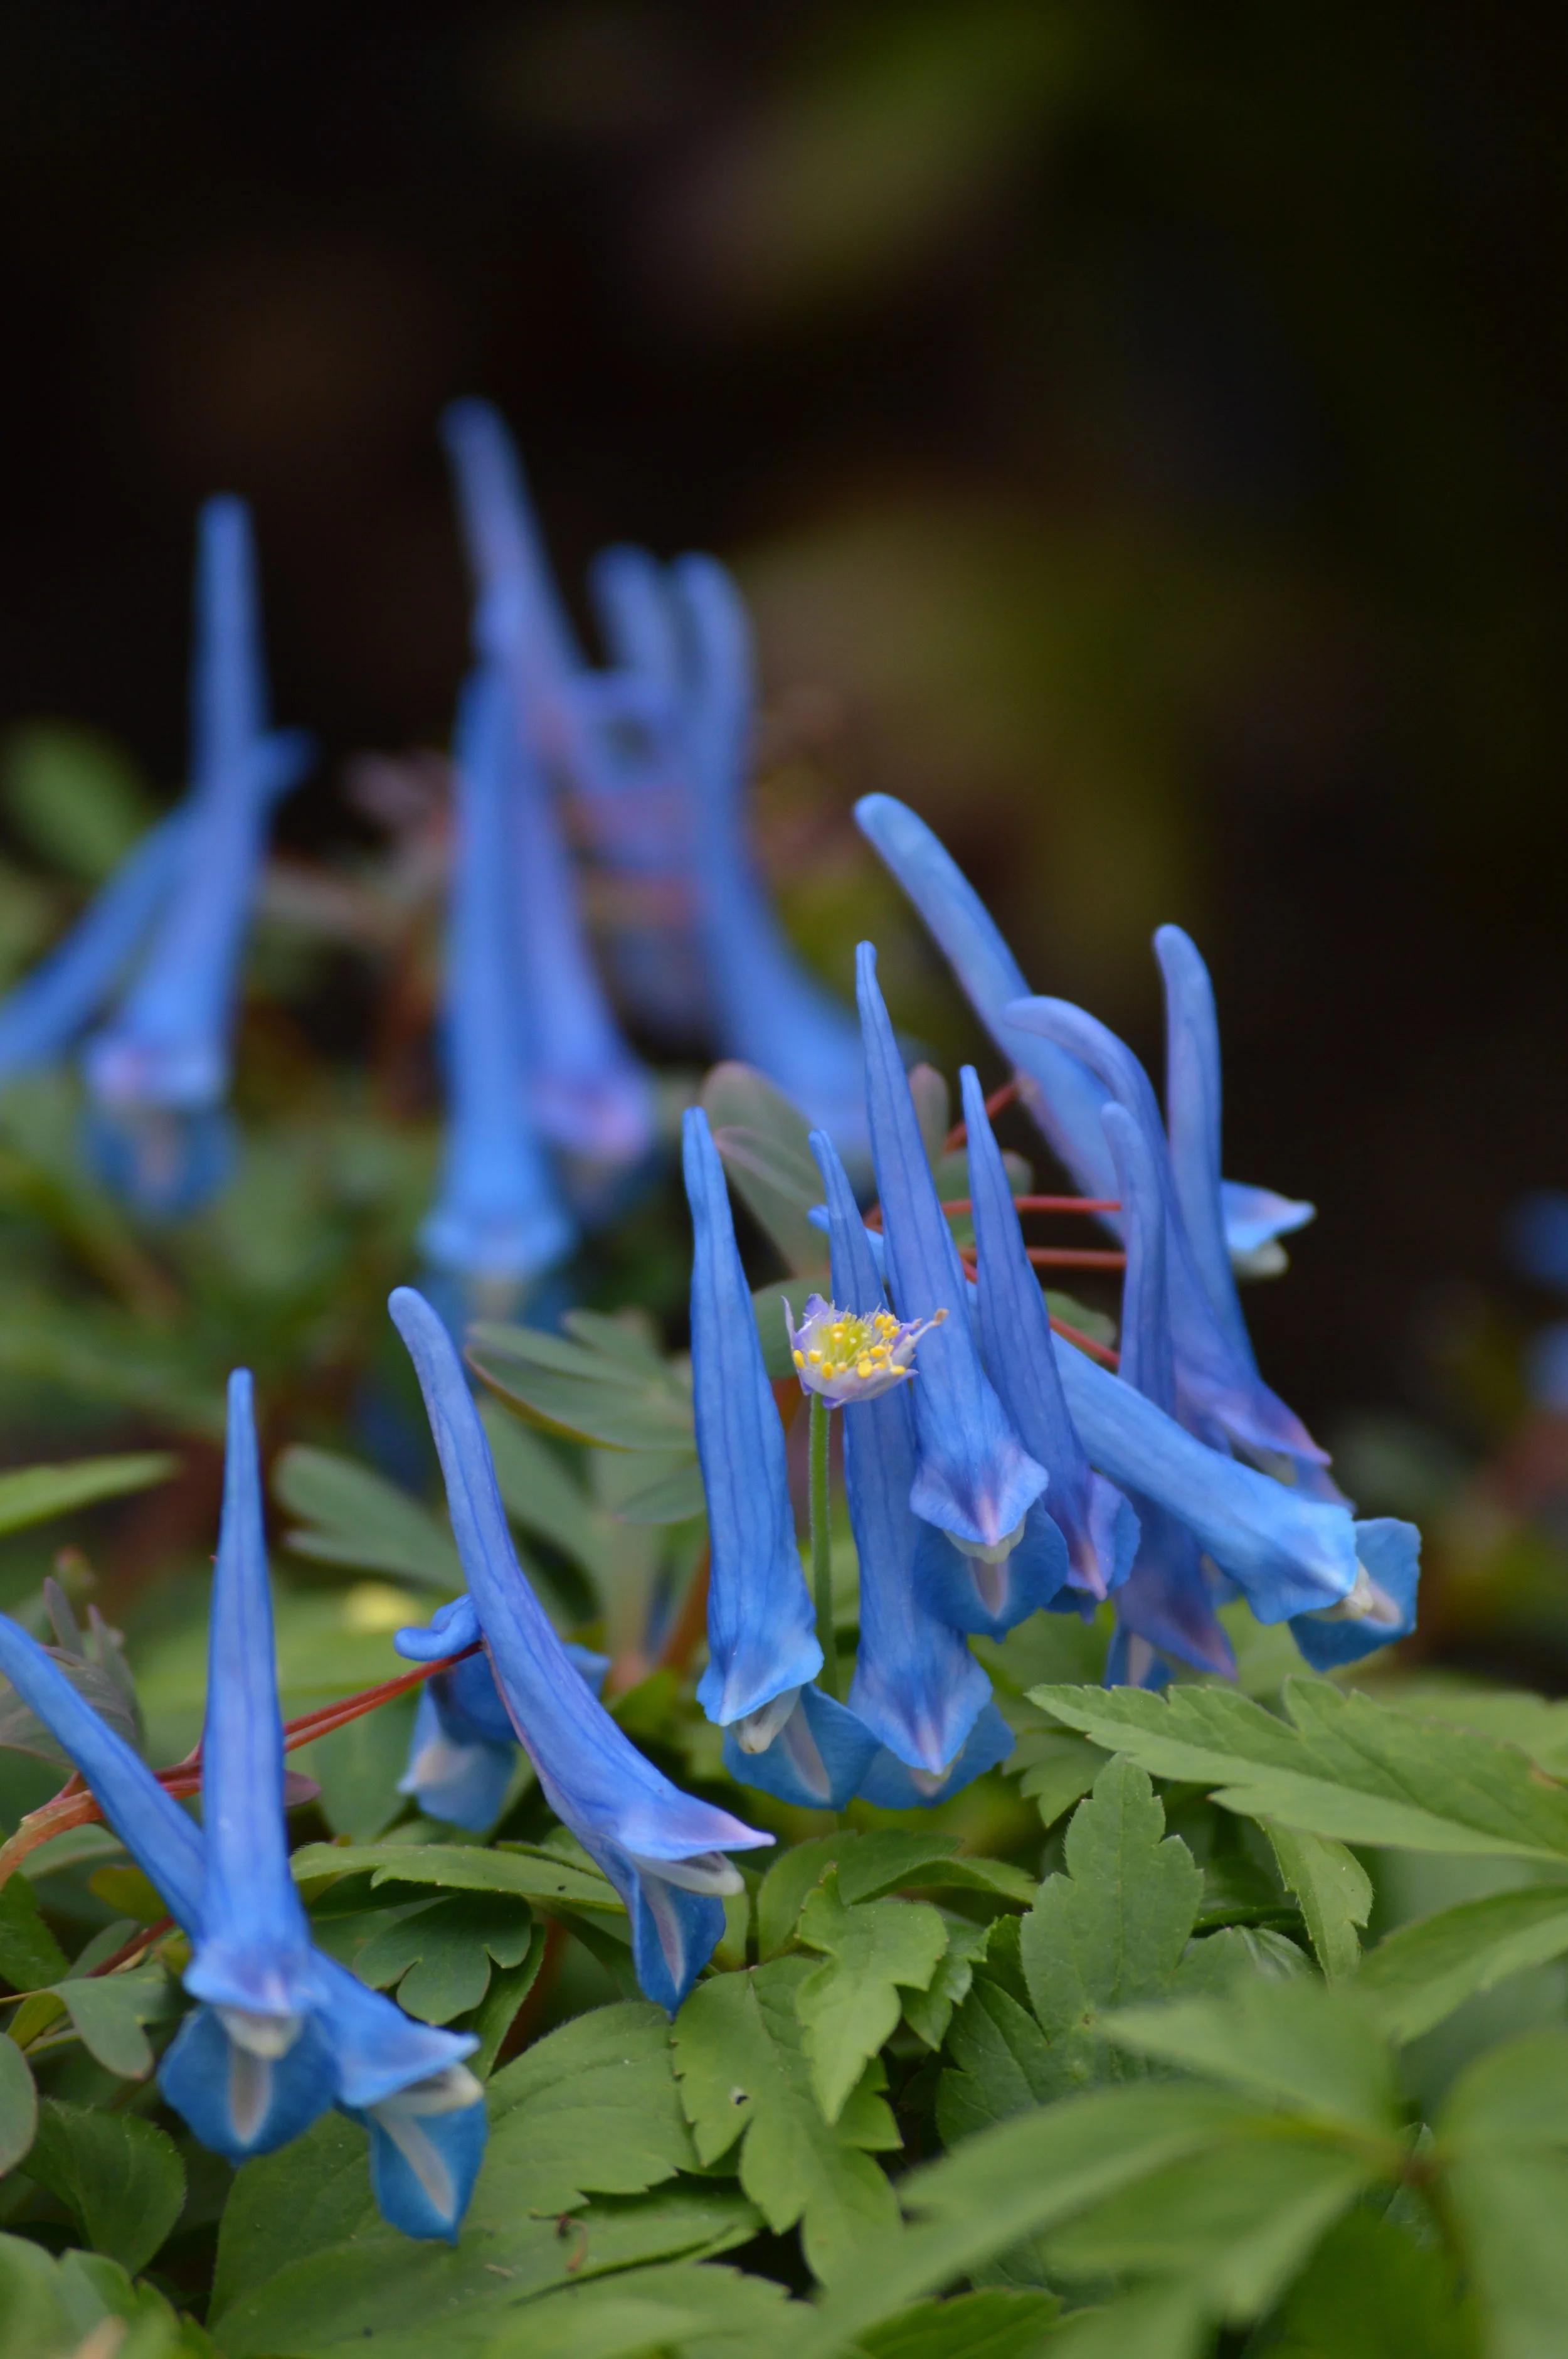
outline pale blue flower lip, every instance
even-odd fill
[[[1303,1200],[1293,1200],[1265,1188],[1224,1180],[1221,1184],[1225,1233],[1231,1261],[1238,1275],[1271,1275],[1281,1266],[1279,1258],[1267,1261],[1268,1251],[1282,1238],[1300,1231],[1316,1218],[1316,1205]]]
[[[963,1549],[999,1549],[1021,1528],[1029,1507],[1046,1487],[1047,1472],[1024,1451],[981,1364],[967,1318],[949,1315],[923,1341],[920,1380],[911,1388],[918,1461],[911,1501],[916,1514],[949,1533]],[[966,1280],[931,1173],[900,1053],[876,978],[876,951],[862,942],[856,962],[865,1055],[866,1097],[877,1186],[882,1211],[890,1295],[895,1313],[903,1321],[935,1321],[938,1312],[956,1312],[966,1301]]]
[[[446,1483],[449,1513],[469,1589],[501,1695],[551,1805],[621,1893],[632,1919],[634,1968],[644,1994],[673,2014],[711,1954],[724,1930],[723,1895],[741,1887],[727,1852],[772,1844],[773,1838],[683,1792],[641,1755],[580,1679],[517,1563],[487,1442],[452,1342],[438,1314],[416,1291],[400,1287],[388,1306],[416,1367]]]
[[[789,1498],[783,1430],[764,1366],[748,1287],[738,1250],[723,1169],[702,1109],[688,1108],[683,1119],[683,1169],[695,1232],[691,1294],[694,1423],[709,1522],[708,1661],[697,1692],[707,1716],[723,1725],[747,1718],[784,1690],[804,1688],[815,1679],[824,1660],[796,1541]]]

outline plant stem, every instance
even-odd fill
[[[834,1620],[829,1515],[829,1437],[831,1410],[823,1396],[813,1391],[810,1402],[809,1434],[809,1491],[810,1533],[816,1631],[824,1659],[817,1681],[823,1692],[835,1701],[838,1700],[838,1664]]]

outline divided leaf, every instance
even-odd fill
[[[86,2109],[47,2098],[39,2106],[37,2136],[27,2158],[27,2174],[65,2204],[92,2248],[116,2261],[133,2277],[150,2262],[171,2231],[185,2199],[185,2169],[172,2140],[159,2127],[134,2114]]]
[[[896,2028],[902,2013],[901,1988],[926,1991],[948,1946],[946,1928],[939,1912],[927,1903],[882,1898],[847,1908],[840,1897],[838,1871],[833,1869],[809,1897],[800,1918],[797,1936],[807,1948],[827,1953],[827,1962],[806,1975],[797,1987],[796,2006],[816,2092],[827,2122],[836,2122],[868,2062]]]
[[[1278,1824],[1269,1824],[1266,1830],[1283,1882],[1297,1900],[1320,1967],[1328,1981],[1339,1980],[1355,1972],[1361,1958],[1357,1930],[1368,1923],[1374,1898],[1373,1886],[1364,1869],[1345,1844]]]
[[[372,1469],[344,1456],[306,1445],[293,1445],[281,1453],[273,1474],[274,1496],[300,1523],[286,1535],[286,1545],[293,1553],[314,1560],[381,1571],[449,1594],[463,1587],[461,1565],[449,1529],[409,1494]]]
[[[371,1937],[353,1962],[360,1978],[376,1989],[396,1988],[398,2003],[406,2012],[428,2023],[444,2024],[481,2005],[491,1984],[491,1962],[503,1968],[518,1968],[528,1954],[533,1927],[532,1914],[525,1901],[503,1896],[473,1894],[426,1902]]]

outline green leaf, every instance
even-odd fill
[[[372,1936],[354,1961],[356,1973],[374,1989],[396,1988],[398,2003],[407,2013],[425,2022],[445,2024],[480,2006],[490,1984],[492,1959],[502,1967],[518,1967],[528,1953],[534,1919],[525,1902],[500,1895],[474,1894],[427,1902]]]
[[[695,1451],[690,1386],[673,1367],[661,1365],[657,1375],[632,1365],[620,1353],[531,1329],[479,1324],[470,1331],[469,1362],[484,1383],[541,1427],[606,1447],[639,1451]]]
[[[1136,1690],[1036,1688],[1031,1700],[1097,1743],[1135,1760],[1153,1775],[1201,1783],[1227,1808],[1342,1842],[1459,1854],[1486,1854],[1559,1860],[1568,1856],[1568,1793],[1517,1749],[1491,1739],[1400,1712],[1323,1680],[1297,1679],[1283,1690],[1289,1722],[1276,1719],[1251,1700],[1218,1687],[1178,1685],[1167,1700]]]
[[[1036,1802],[1043,1824],[1049,1829],[1091,1788],[1106,1760],[1106,1752],[1080,1737],[1057,1731],[1031,1732],[1020,1744],[1007,1767],[1010,1772],[1021,1768],[1020,1791]]]
[[[39,2106],[37,2137],[27,2158],[27,2174],[66,2205],[88,2243],[135,2276],[153,2258],[171,2231],[184,2201],[186,2171],[172,2140],[155,2125],[131,2114],[85,2109],[46,2098]]]
[[[1051,1876],[1021,1928],[1021,1957],[1033,2006],[1054,2058],[1060,2090],[1126,2072],[1122,2060],[1108,2054],[1097,2033],[1098,2019],[1104,2011],[1162,1994],[1175,1972],[1192,1932],[1204,1886],[1184,1843],[1164,1834],[1164,1814],[1142,1770],[1119,1758],[1101,1770],[1089,1799],[1076,1810],[1065,1837],[1066,1874]]]
[[[852,1905],[902,1889],[968,1891],[1006,1905],[1027,1906],[1037,1893],[1035,1881],[1011,1864],[984,1857],[957,1857],[957,1838],[889,1828],[862,1835],[842,1828],[827,1836],[808,1839],[785,1850],[765,1874],[758,1894],[758,1938],[762,1958],[775,1954],[790,1941],[809,1893],[838,1865],[839,1898]]]
[[[1439,2245],[1423,2245],[1376,2212],[1360,2208],[1336,2223],[1284,2299],[1268,2343],[1269,2359],[1479,2359],[1474,2303],[1461,2298],[1450,2260]]]
[[[519,2209],[556,2214],[577,2208],[589,2194],[638,2195],[698,2163],[674,2074],[670,2024],[659,2008],[639,2000],[601,2007],[572,2019],[533,2046],[492,2078],[488,2093],[492,2125],[487,2184],[501,2175]]]
[[[1400,2041],[1414,2038],[1451,2014],[1466,1999],[1518,1973],[1568,1953],[1568,1887],[1555,1885],[1503,1891],[1456,1906],[1397,1928],[1366,1957],[1357,1985],[1387,2033]]]
[[[556,1451],[500,1401],[486,1398],[480,1403],[480,1416],[490,1443],[503,1500],[509,1516],[525,1534],[557,1548],[596,1581],[602,1576],[605,1538],[592,1503]]]
[[[635,1524],[658,1525],[689,1520],[706,1512],[706,1495],[695,1450],[680,1451],[600,1452],[596,1469],[596,1495],[598,1504],[619,1521]]]
[[[1487,2359],[1562,2359],[1564,2318],[1568,2316],[1568,2248],[1562,2227],[1568,2206],[1568,2154],[1536,2151],[1515,2153],[1500,2150],[1468,2158],[1449,2172],[1445,2190],[1469,2280],[1477,2296]]]
[[[941,2300],[925,2302],[861,2334],[858,2347],[870,2359],[1035,2359],[1044,2330],[1060,2309],[1058,2298],[1049,2292],[993,2289],[956,2295]]]
[[[928,2048],[938,2050],[946,2038],[956,2008],[964,2004],[972,1987],[975,1964],[985,1957],[990,1929],[950,1917],[946,1918],[946,1948],[926,1989],[903,1989],[903,2019]]]
[[[1256,2136],[1240,2136],[1206,2153],[1191,2156],[1119,2191],[1048,2241],[1049,2266],[1067,2281],[1089,2282],[1130,2275],[1184,2278],[1196,2283],[1217,2310],[1234,2323],[1248,2323],[1268,2307],[1328,2227],[1379,2174],[1364,2154],[1272,2135],[1265,2121]]]
[[[1388,2051],[1365,2012],[1348,1995],[1305,1981],[1284,1983],[1256,1979],[1237,1984],[1224,2000],[1205,1998],[1126,2011],[1101,2023],[1104,2037],[1134,2053],[1209,2077],[1324,2125],[1363,2136],[1390,2136],[1395,2121],[1392,2077]]]
[[[319,1808],[334,1832],[362,1843],[373,1841],[403,1810],[405,1800],[397,1787],[407,1759],[416,1703],[415,1695],[406,1693],[300,1747],[291,1757],[293,1767],[319,1784]]]
[[[800,1986],[814,1971],[804,1959],[788,1956],[747,1972],[720,1974],[697,1986],[675,2020],[674,2045],[682,2101],[703,2165],[712,2166],[741,2140],[740,2181],[776,2234],[800,2223],[806,2261],[817,2277],[829,2279],[851,2256],[860,2237],[896,2225],[897,2208],[889,2181],[862,2148],[895,2148],[900,2142],[890,2114],[874,2089],[880,2071],[874,2064],[833,2125],[825,2121],[814,2093],[795,2006]]]
[[[1373,1886],[1364,1869],[1344,1844],[1273,1823],[1266,1829],[1283,1883],[1298,1901],[1319,1965],[1328,1981],[1340,1979],[1356,1972],[1361,1955],[1357,1929],[1367,1925],[1374,1898]]]
[[[0,1533],[14,1531],[100,1500],[151,1487],[168,1479],[178,1469],[179,1461],[168,1452],[146,1452],[90,1459],[59,1465],[37,1465],[0,1474]]]
[[[210,2313],[216,2320],[235,2302],[287,2268],[377,2226],[378,2216],[368,2178],[365,2136],[361,2126],[331,2111],[288,2146],[244,2164],[238,2171],[222,2217]]]
[[[948,2063],[938,2081],[935,2118],[944,2144],[950,2147],[996,2122],[1045,2103],[1062,2094],[1063,2080],[1058,2061],[1033,2017],[1012,1993],[982,1973],[953,2021],[946,2046]]]
[[[1207,2306],[1194,2286],[1180,2282],[1143,2288],[1098,2309],[1076,2312],[1050,2342],[1051,2359],[1196,2359],[1200,2351],[1211,2348],[1211,2321]]]
[[[155,2056],[142,2026],[166,2017],[174,2003],[169,1978],[161,1964],[152,1963],[105,1976],[72,1976],[53,1986],[83,2045],[100,2064],[121,2078],[142,2081],[151,2071]]]
[[[60,2359],[60,2354],[72,2353],[80,2343],[80,2330],[66,2310],[59,2267],[44,2247],[27,2238],[0,2234],[0,2327],[7,2359]]]
[[[7,2036],[0,2036],[0,2176],[8,2171],[24,2158],[32,2145],[37,2127],[38,2096],[31,2071],[16,2042]]]
[[[294,1854],[290,1864],[297,1882],[371,1871],[373,1889],[398,1884],[514,1895],[550,1909],[623,1916],[624,1907],[613,1886],[595,1867],[580,1865],[544,1847],[507,1843],[482,1848],[475,1844],[388,1843],[342,1845],[321,1843],[304,1846]]]
[[[64,1978],[70,1973],[70,1963],[43,1919],[33,1888],[23,1874],[12,1874],[0,1888],[0,1973],[16,1991],[38,1990]]]
[[[488,2078],[494,2067],[497,2056],[519,2012],[536,1982],[545,1957],[546,1931],[543,1925],[535,1923],[526,1953],[517,1964],[492,1972],[486,1995],[475,2012],[469,2027],[481,2041],[478,2049],[467,2060],[470,2068],[481,2081]]]
[[[721,2264],[678,2261],[627,2271],[595,2284],[562,2287],[510,2311],[483,2346],[481,2359],[616,2359],[616,2354],[692,2354],[692,2359],[759,2359],[776,2352],[782,2359],[795,2347],[795,2327],[810,2315],[803,2304],[788,2304],[783,2286]]]
[[[824,1262],[824,1237],[806,1218],[809,1210],[823,1201],[823,1184],[809,1146],[809,1122],[789,1099],[762,1073],[747,1064],[727,1060],[709,1070],[699,1096],[730,1180],[794,1277],[819,1269]]]
[[[342,1564],[388,1573],[449,1595],[463,1586],[461,1565],[449,1528],[402,1488],[352,1459],[305,1445],[293,1445],[281,1453],[273,1474],[274,1497],[301,1523],[287,1534],[285,1545],[294,1553],[317,1561]]]
[[[806,1948],[825,1952],[827,1962],[806,1976],[796,1990],[796,2007],[815,2090],[827,2120],[835,2123],[868,2062],[897,2027],[902,2013],[901,1987],[924,1992],[929,1986],[946,1949],[946,1929],[938,1911],[929,1904],[889,1898],[846,1908],[840,1897],[838,1871],[832,1869],[806,1902],[797,1934]]]
[[[160,815],[134,762],[114,738],[79,723],[50,721],[27,723],[7,734],[3,751],[6,812],[28,845],[59,871],[90,886],[104,881]]]

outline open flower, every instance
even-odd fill
[[[946,1316],[945,1308],[925,1321],[900,1322],[883,1305],[864,1314],[844,1310],[815,1293],[806,1299],[804,1320],[796,1326],[788,1299],[783,1303],[792,1357],[805,1391],[820,1394],[833,1407],[872,1400],[914,1375],[914,1353],[920,1338]]]
[[[517,1562],[485,1437],[454,1346],[440,1318],[418,1292],[401,1287],[390,1298],[391,1312],[415,1364],[446,1483],[449,1509],[473,1608],[500,1694],[552,1807],[615,1886],[630,1913],[635,1973],[645,1995],[674,2015],[723,1933],[723,1897],[742,1888],[727,1852],[771,1844],[773,1838],[682,1792],[642,1756],[578,1675]]]

